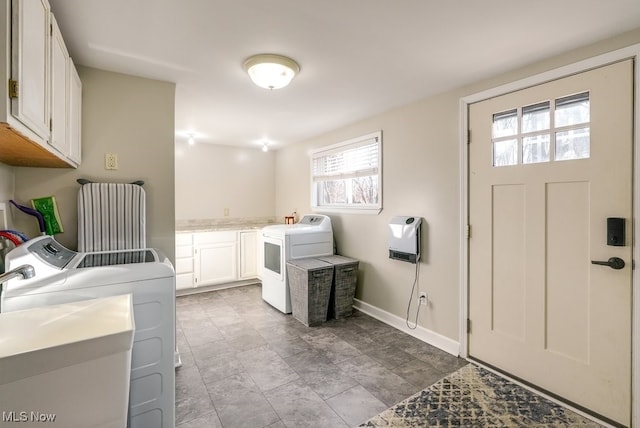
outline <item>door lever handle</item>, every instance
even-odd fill
[[[591,261],[592,264],[596,265],[600,265],[607,266],[613,269],[618,270],[622,269],[625,267],[625,263],[623,259],[617,257],[613,257],[608,259],[608,261]]]

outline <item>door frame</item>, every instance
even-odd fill
[[[470,104],[576,74],[626,59],[634,59],[634,97],[633,106],[634,110],[633,127],[633,215],[632,221],[633,229],[633,260],[640,260],[640,227],[637,223],[640,211],[640,137],[640,43],[626,47],[502,85],[463,97],[459,101],[460,190],[460,203],[461,207],[460,226],[460,252],[459,355],[464,358],[468,357],[468,345],[467,322],[469,314],[469,245],[468,240],[469,230],[469,187],[468,118],[468,109]],[[640,427],[640,383],[640,276],[632,272],[632,367],[632,412],[631,419],[633,427]]]

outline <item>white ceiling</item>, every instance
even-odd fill
[[[640,27],[640,1],[636,0],[482,0],[108,0],[50,0],[70,53],[77,64],[176,83],[176,142],[184,142],[192,132],[198,142],[258,147],[263,139],[268,139],[274,148],[306,139],[397,106],[510,70],[556,54]],[[242,68],[244,59],[256,53],[276,53],[290,56],[300,64],[301,72],[287,88],[271,91],[254,86]]]

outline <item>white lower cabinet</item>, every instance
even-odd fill
[[[194,286],[198,287],[206,285],[212,285],[229,282],[237,280],[237,231],[225,231],[223,232],[203,232],[194,234]]]
[[[257,231],[239,231],[240,253],[240,261],[239,259],[240,270],[239,275],[240,279],[248,279],[257,277],[258,269],[258,241],[257,239],[258,235]]]
[[[176,234],[176,260],[175,264],[176,278],[176,289],[183,289],[192,288],[194,283],[194,268],[193,245],[193,234],[187,233]]]
[[[222,283],[231,282],[237,280],[236,258],[237,252],[237,246],[236,241],[213,244],[205,244],[196,246],[195,253],[195,286],[212,285]]]
[[[234,230],[232,231],[219,231],[176,234],[176,290],[213,285],[230,283],[258,278],[259,254],[258,238],[260,234],[257,230]]]
[[[256,231],[257,239],[257,278],[262,280],[264,263],[264,243],[261,231]]]

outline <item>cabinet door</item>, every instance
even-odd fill
[[[13,14],[12,27],[12,79],[18,83],[18,96],[12,98],[11,107],[12,115],[45,141],[49,139],[49,89],[50,9],[47,0],[13,0],[12,5]]]
[[[261,280],[263,275],[264,259],[264,243],[263,238],[261,232],[257,232],[257,277]]]
[[[68,113],[67,109],[68,105],[67,99],[69,94],[68,87],[68,67],[69,55],[56,21],[53,15],[51,15],[51,26],[52,30],[51,41],[51,119],[50,127],[51,129],[50,144],[62,154],[68,157],[69,151],[69,143],[67,135],[68,122],[67,121]]]
[[[69,91],[67,99],[68,103],[67,109],[68,113],[68,132],[69,150],[68,155],[69,159],[79,165],[81,162],[81,121],[82,95],[82,84],[76,69],[71,58],[68,58],[69,85]]]
[[[175,270],[176,274],[193,273],[193,258],[191,257],[188,257],[184,258],[176,258],[175,266]]]
[[[215,284],[237,281],[237,247],[236,242],[224,242],[220,243],[202,245],[195,248],[195,277],[196,286]]]
[[[257,236],[257,231],[251,231],[249,232],[240,232],[240,279],[255,278],[257,275],[257,257],[258,253]]]
[[[175,253],[176,289],[178,290],[191,288],[195,287],[194,282],[194,258],[192,233],[177,233],[175,236],[175,244],[176,242]]]

